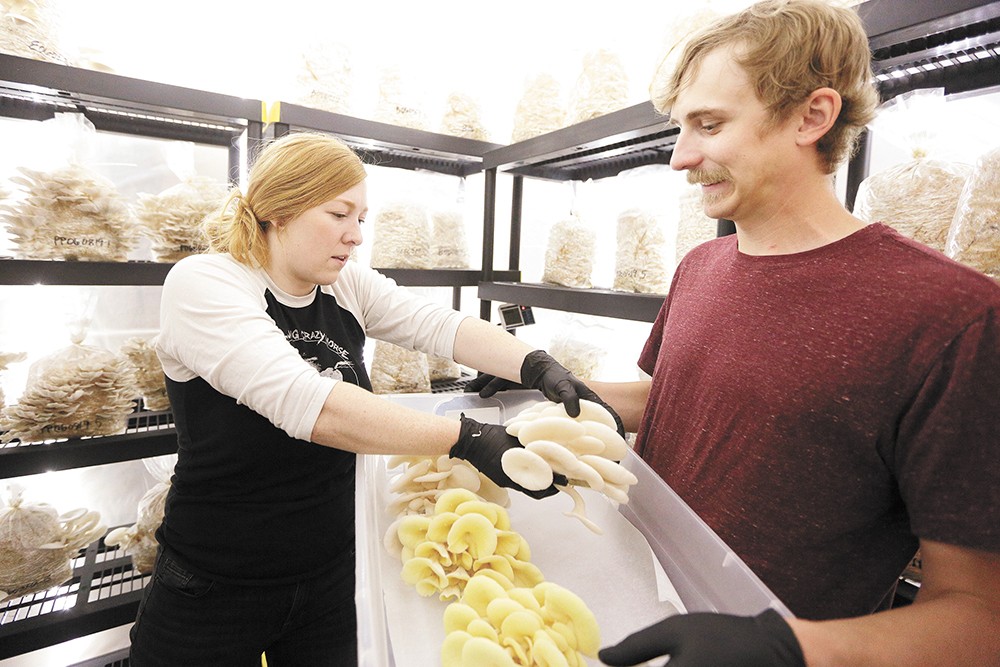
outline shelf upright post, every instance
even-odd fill
[[[523,176],[516,175],[513,177],[512,192],[510,234],[509,257],[508,268],[512,271],[519,271],[519,265],[522,216],[523,186]]]
[[[485,181],[484,206],[484,219],[482,253],[481,282],[491,282],[493,278],[494,245],[497,168],[489,168],[484,171]],[[491,308],[492,302],[487,300],[480,300],[480,318],[488,322],[491,320]]]

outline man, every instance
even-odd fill
[[[632,665],[669,653],[669,667],[780,665],[1000,665],[1000,286],[879,224],[863,225],[836,198],[832,176],[876,107],[866,35],[856,13],[818,0],[765,0],[691,38],[656,104],[681,129],[670,163],[702,187],[705,214],[734,221],[738,232],[697,247],[683,260],[639,361],[652,382],[587,384],[618,411],[627,430],[638,432],[636,450],[744,560],[796,616],[787,620],[770,610],[754,618],[704,613],[675,616],[632,635],[599,655],[608,665]],[[897,577],[920,546],[924,581],[913,605],[884,611]]]

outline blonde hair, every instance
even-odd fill
[[[653,104],[660,113],[668,113],[683,87],[689,84],[706,55],[719,48],[735,47],[736,59],[753,83],[757,96],[768,110],[773,124],[782,121],[815,90],[826,87],[836,90],[842,98],[842,108],[834,125],[816,145],[826,173],[833,173],[855,150],[857,137],[874,116],[879,100],[871,69],[871,54],[863,24],[854,9],[826,0],[763,0],[734,15],[721,18],[686,41],[675,69],[671,73],[656,74],[650,88]]]
[[[316,133],[294,133],[272,141],[260,151],[249,173],[247,193],[243,195],[238,188],[233,189],[218,212],[205,220],[204,228],[211,249],[218,252],[229,252],[237,261],[252,266],[266,266],[269,260],[265,232],[267,225],[286,223],[309,209],[331,200],[364,180],[366,175],[362,161],[348,146],[333,136]]]

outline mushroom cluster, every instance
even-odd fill
[[[101,261],[125,261],[138,240],[138,231],[124,198],[111,181],[82,165],[73,164],[51,171],[41,171],[20,167],[20,175],[9,180],[22,188],[25,197],[0,207],[0,220],[4,221],[21,257],[36,259],[55,259]]]
[[[51,439],[118,434],[125,431],[128,416],[134,408],[133,398],[136,392],[133,370],[125,357],[102,348],[81,344],[77,334],[73,344],[37,361],[30,367],[27,386],[16,404],[6,406],[0,413],[0,444],[17,439],[23,442],[37,442]]]
[[[505,586],[502,581],[477,573],[468,582],[460,600],[449,604],[445,611],[443,621],[446,634],[441,653],[443,667],[509,667],[535,665],[576,667],[587,665],[583,656],[596,657],[600,642],[600,633],[596,619],[583,600],[570,591],[552,582],[541,582],[530,587]]]
[[[156,194],[139,193],[135,209],[136,220],[140,228],[140,232],[151,239],[152,252],[159,262],[175,262],[186,256],[203,252],[208,249],[208,242],[202,231],[202,223],[205,217],[216,211],[225,199],[228,190],[225,184],[205,177],[192,176]]]
[[[161,524],[164,516],[166,498],[171,486],[169,480],[157,483],[145,493],[138,503],[136,523],[130,526],[116,528],[110,531],[105,538],[105,545],[119,547],[132,558],[133,568],[143,574],[152,572],[158,547],[155,533]]]
[[[403,470],[391,479],[388,490],[395,498],[387,508],[394,517],[405,514],[429,514],[434,512],[436,503],[441,495],[451,489],[465,489],[476,494],[483,500],[505,507],[510,505],[508,492],[497,485],[466,461],[442,455],[435,458],[399,455],[388,458],[387,469],[392,470],[402,466]]]
[[[55,508],[45,503],[24,504],[21,488],[12,488],[9,504],[0,510],[0,602],[44,590],[68,580],[72,575],[71,561],[81,549],[100,537],[107,529],[101,524],[99,512],[79,509],[59,515]]]
[[[139,393],[142,397],[145,409],[152,411],[163,411],[171,409],[167,393],[164,373],[151,339],[140,337],[132,337],[125,341],[121,348],[121,353],[126,357],[133,367],[136,386]]]
[[[542,490],[553,484],[555,472],[568,478],[569,485],[556,487],[573,497],[574,509],[567,515],[576,517],[594,532],[601,533],[601,529],[586,517],[584,501],[575,487],[590,488],[621,504],[627,504],[629,488],[638,481],[634,474],[619,464],[628,451],[628,444],[616,429],[616,424],[610,412],[598,403],[582,399],[580,415],[575,418],[568,415],[563,404],[543,401],[529,407],[505,423],[507,433],[518,438],[523,447],[511,449],[504,453],[501,460],[504,471],[513,481],[530,490]]]
[[[439,496],[431,515],[415,514],[400,516],[390,527],[385,536],[385,548],[403,562],[401,578],[425,598],[438,593],[441,600],[459,597],[470,579],[480,573],[506,585],[531,586],[543,581],[541,573],[530,561],[530,550],[523,536],[512,530],[506,510],[499,505],[486,501],[468,489],[449,489]]]

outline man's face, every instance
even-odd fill
[[[748,225],[759,219],[766,220],[779,210],[782,197],[786,196],[784,178],[794,167],[796,155],[793,126],[788,122],[774,126],[764,105],[757,97],[743,69],[735,63],[731,48],[719,48],[707,54],[677,98],[670,112],[671,121],[679,126],[680,133],[671,158],[672,169],[688,171],[688,181],[702,185],[703,211],[711,218],[724,218]]]

